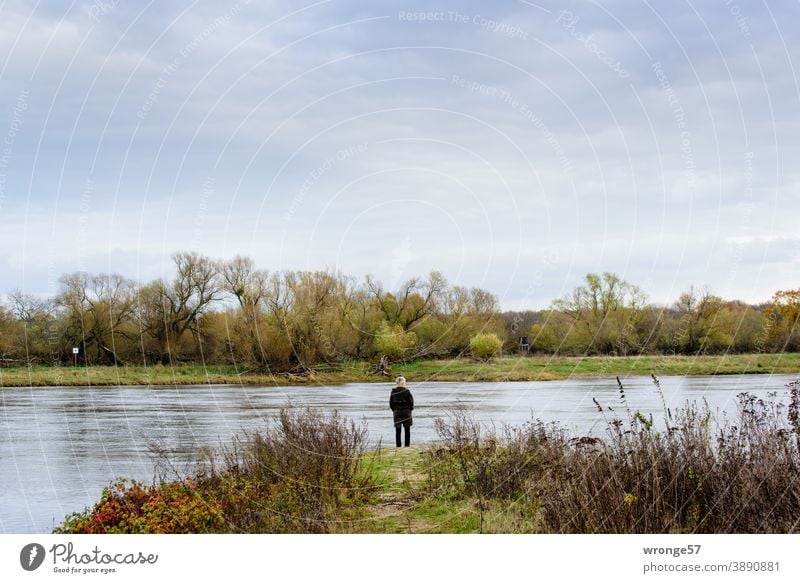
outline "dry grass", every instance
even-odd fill
[[[246,533],[320,533],[340,530],[341,515],[349,509],[365,502],[373,492],[373,475],[363,469],[368,467],[370,456],[366,455],[366,427],[344,419],[336,412],[325,415],[309,409],[286,408],[280,411],[277,421],[263,430],[235,440],[232,445],[207,455],[189,477],[171,467],[168,456],[161,457],[161,478],[150,487],[137,483],[121,482],[106,490],[101,500],[92,508],[69,517],[56,533],[180,533],[207,532]]]
[[[543,532],[586,533],[659,533],[682,532],[723,533],[800,533],[800,391],[796,383],[789,386],[789,407],[772,400],[761,400],[745,393],[739,396],[738,419],[716,427],[707,406],[689,406],[676,412],[665,410],[668,426],[659,432],[650,421],[634,411],[626,421],[609,420],[606,438],[571,438],[559,427],[535,422],[518,429],[506,429],[500,437],[494,432],[482,433],[482,428],[464,411],[455,411],[448,420],[439,420],[436,428],[442,443],[425,454],[432,497],[475,498],[480,510],[499,498],[535,510],[535,530]]]
[[[366,457],[366,427],[344,419],[336,412],[326,415],[310,409],[285,408],[280,411],[277,422],[269,429],[246,436],[214,458],[195,477],[196,485],[210,493],[223,509],[229,532],[301,532],[305,533],[328,532],[333,528],[339,509],[353,500],[364,500],[371,492],[371,476],[361,470],[362,458]],[[242,496],[242,492],[251,492],[252,496]]]

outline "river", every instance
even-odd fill
[[[179,468],[195,459],[199,447],[219,447],[244,430],[258,428],[289,402],[326,411],[337,410],[348,417],[367,423],[371,444],[392,445],[393,432],[388,404],[390,384],[356,383],[330,387],[160,386],[0,388],[0,533],[49,533],[65,516],[97,501],[104,487],[121,476],[151,482],[155,473],[149,444],[155,443],[168,452]],[[577,434],[602,434],[605,424],[592,399],[620,414],[624,412],[615,378],[573,379],[559,381],[479,383],[409,383],[416,402],[411,443],[427,442],[436,438],[432,421],[458,402],[470,408],[478,419],[497,426],[521,424],[534,418],[562,423]],[[786,398],[786,384],[797,378],[789,375],[733,375],[729,376],[677,376],[660,378],[667,406],[672,408],[704,398],[719,417],[736,413],[737,394],[744,391],[763,397],[776,390],[779,398]],[[660,418],[664,406],[649,377],[636,376],[623,379],[629,408]]]

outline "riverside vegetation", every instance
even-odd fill
[[[707,290],[689,289],[669,305],[652,305],[640,288],[611,273],[587,274],[582,284],[543,310],[501,312],[498,298],[488,290],[449,284],[442,274],[434,271],[424,277],[413,277],[390,291],[370,275],[362,281],[331,271],[266,272],[245,256],[222,261],[191,252],[175,253],[173,275],[150,282],[136,282],[117,274],[69,273],[59,278],[59,288],[50,298],[14,291],[0,300],[0,368],[22,369],[23,384],[45,382],[44,367],[51,367],[70,384],[77,376],[64,367],[76,363],[86,368],[86,383],[105,372],[90,369],[101,364],[115,368],[110,374],[161,375],[156,365],[167,367],[177,383],[195,367],[201,379],[269,378],[275,374],[293,377],[330,374],[345,377],[363,367],[386,373],[386,365],[430,368],[429,361],[469,358],[486,362],[496,356],[519,354],[521,337],[527,337],[531,352],[541,357],[653,357],[791,353],[800,350],[800,290],[777,291],[769,302],[756,305],[721,298]],[[0,370],[5,385],[16,382],[15,372]],[[541,374],[561,374],[549,366]],[[458,365],[447,363],[442,367],[454,371]]]
[[[96,506],[68,517],[56,533],[218,532],[349,533],[353,532],[514,533],[800,533],[800,382],[788,385],[788,405],[775,398],[759,399],[746,393],[740,394],[737,418],[713,421],[707,406],[693,403],[675,411],[664,406],[664,427],[628,408],[623,383],[618,383],[624,419],[615,418],[598,402],[607,423],[605,436],[570,436],[562,427],[537,421],[497,431],[481,427],[465,409],[454,409],[448,417],[436,420],[438,441],[428,446],[386,450],[366,448],[366,428],[335,414],[323,415],[308,409],[286,409],[264,431],[243,437],[221,452],[205,454],[194,471],[182,477],[162,464],[162,474],[151,485],[122,481],[106,489]]]
[[[663,375],[776,374],[791,374],[800,372],[800,353],[773,354],[733,354],[688,356],[678,355],[602,356],[566,357],[537,355],[495,357],[490,362],[467,358],[421,359],[393,364],[391,371],[416,382],[434,381],[487,382],[556,380],[577,377],[597,377],[658,374]],[[54,366],[12,367],[0,368],[0,386],[109,386],[132,385],[194,385],[217,384],[269,386],[312,385],[326,386],[354,382],[384,382],[388,379],[377,371],[369,361],[346,361],[341,363],[323,364],[310,367],[303,373],[274,373],[240,369],[232,365],[204,365],[184,364],[143,366],[139,365],[74,367]]]

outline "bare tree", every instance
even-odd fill
[[[223,290],[219,266],[214,260],[194,252],[179,252],[172,257],[176,267],[176,274],[170,282],[158,280],[143,288],[140,295],[143,327],[151,332],[159,343],[162,362],[168,362],[174,353],[173,347],[187,331],[199,335],[198,318],[222,298]]]
[[[237,256],[232,259],[221,264],[220,272],[223,279],[223,288],[237,299],[241,308],[247,310],[253,310],[263,303],[269,292],[269,275],[267,271],[255,267],[254,261],[249,257]]]
[[[134,282],[117,274],[101,274],[93,276],[84,272],[76,272],[60,277],[61,289],[54,302],[62,309],[63,338],[72,344],[82,346],[89,360],[97,362],[107,361],[113,364],[123,364],[122,359],[117,355],[116,343],[119,336],[130,339],[135,332],[132,325],[136,307],[136,286]]]
[[[54,309],[53,302],[49,299],[44,299],[31,294],[26,294],[18,290],[8,295],[10,303],[11,312],[17,320],[24,323],[29,326],[34,326],[53,315]]]
[[[433,313],[438,307],[447,286],[447,282],[440,272],[432,271],[426,279],[412,278],[405,282],[396,294],[384,292],[382,285],[369,274],[366,280],[366,286],[390,325],[399,324],[407,331],[416,323]]]
[[[337,354],[336,341],[341,324],[341,298],[346,287],[346,280],[339,275],[326,271],[290,272],[285,275],[285,284],[292,296],[293,308],[291,318],[286,321],[286,330],[292,343],[299,368],[307,369],[310,364],[320,360],[328,360]]]
[[[220,269],[224,290],[235,297],[239,303],[241,318],[237,338],[231,338],[231,343],[238,341],[245,346],[239,346],[235,352],[244,353],[246,358],[254,360],[257,365],[262,368],[269,368],[269,359],[264,344],[267,340],[265,328],[262,324],[262,313],[265,309],[270,290],[269,273],[265,270],[257,269],[253,260],[249,257],[237,256],[232,259],[221,264]]]

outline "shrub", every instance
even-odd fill
[[[68,516],[62,526],[55,529],[55,533],[67,534],[72,533],[94,534],[129,533],[199,533],[220,531],[224,526],[224,520],[220,509],[215,503],[204,498],[202,491],[195,488],[191,481],[183,482],[172,482],[149,486],[136,481],[121,480],[105,489],[99,502],[90,510]]]
[[[518,428],[506,427],[500,436],[495,430],[484,430],[465,409],[456,407],[447,419],[435,418],[434,425],[439,440],[437,445],[423,452],[423,462],[428,471],[430,487],[435,493],[452,496],[475,496],[481,498],[515,498],[526,493],[530,476],[561,459],[568,442],[566,430],[555,424],[547,425],[540,421],[530,422]]]
[[[472,356],[481,360],[488,361],[495,355],[502,345],[502,342],[496,334],[492,333],[479,333],[470,340],[470,348]]]
[[[376,350],[379,354],[383,354],[394,360],[400,359],[412,348],[416,345],[416,336],[414,332],[406,331],[398,324],[391,326],[384,320],[381,324],[376,334],[375,339]]]
[[[337,510],[349,502],[366,500],[372,490],[372,477],[361,468],[366,445],[366,427],[344,419],[337,412],[327,415],[308,409],[285,409],[280,410],[277,421],[262,431],[234,440],[232,445],[213,454],[196,468],[193,476],[147,486],[137,482],[118,482],[105,490],[100,500],[93,508],[68,516],[56,533],[118,533],[299,532],[307,533],[328,532],[334,527]]]
[[[738,418],[734,422],[714,426],[708,406],[689,405],[675,412],[665,408],[665,430],[657,432],[652,420],[634,411],[627,420],[607,419],[607,437],[569,437],[562,427],[534,422],[517,429],[508,429],[499,437],[494,431],[486,432],[464,412],[454,413],[449,420],[438,419],[435,426],[441,442],[424,454],[430,492],[435,496],[477,499],[482,508],[487,499],[511,499],[522,508],[534,508],[541,531],[565,533],[798,533],[800,527],[800,384],[791,384],[788,408],[772,399],[761,399],[746,393],[739,394]]]

